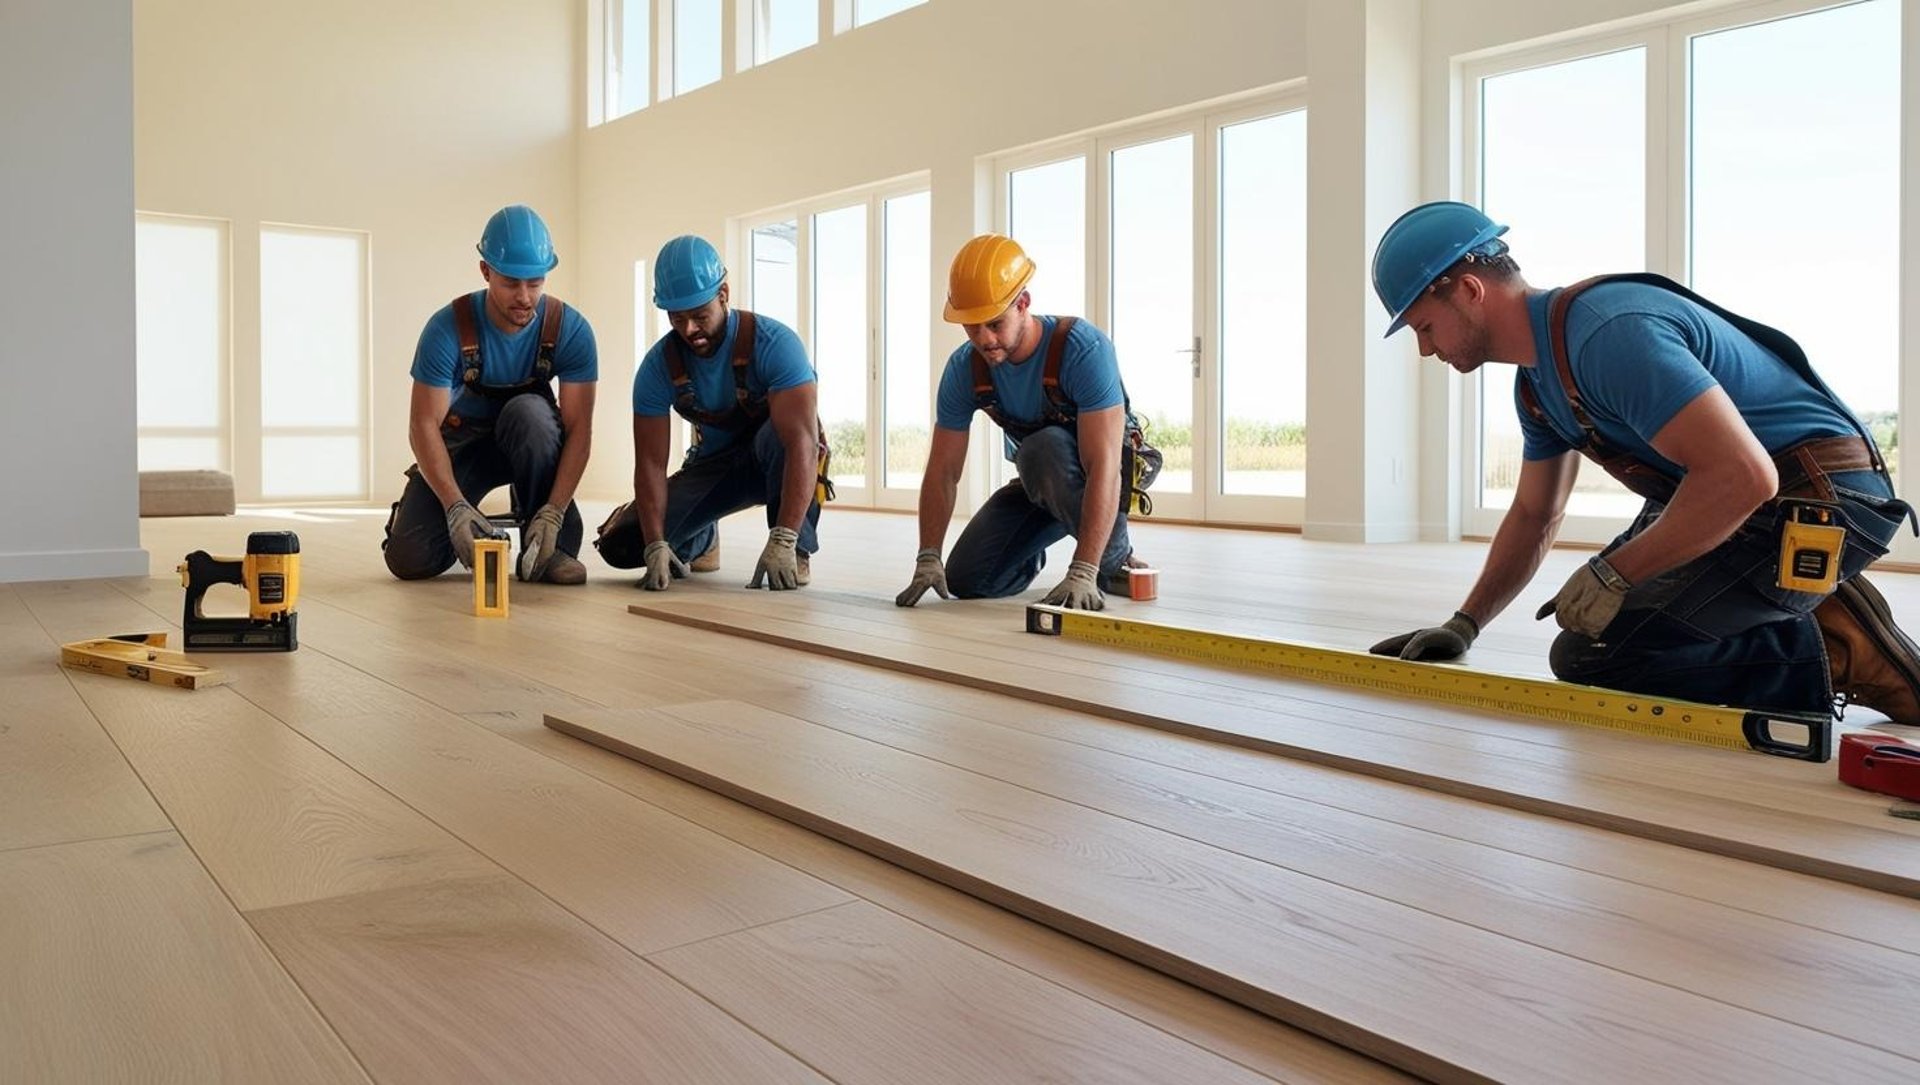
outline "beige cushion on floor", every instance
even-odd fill
[[[231,476],[225,472],[210,470],[172,470],[139,472],[140,517],[214,515],[232,515],[235,510],[234,484]]]

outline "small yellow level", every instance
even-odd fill
[[[1730,749],[1749,749],[1816,762],[1829,760],[1832,750],[1832,720],[1824,715],[1755,712],[1561,682],[1475,671],[1453,664],[1412,662],[1356,651],[1184,628],[1161,623],[1035,604],[1027,608],[1027,631],[1195,661],[1530,717],[1591,726]]]
[[[228,680],[224,673],[192,661],[183,653],[166,649],[167,633],[157,632],[125,635],[63,644],[61,650],[61,664],[70,668],[192,690],[223,684]]]

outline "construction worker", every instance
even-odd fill
[[[413,363],[409,437],[416,460],[400,500],[393,505],[383,546],[389,571],[401,579],[433,578],[457,561],[472,568],[473,540],[498,534],[476,505],[496,487],[509,484],[522,542],[517,571],[522,580],[574,585],[585,583],[585,568],[577,557],[584,527],[572,499],[589,457],[598,355],[591,326],[577,311],[543,292],[545,278],[558,262],[547,226],[530,207],[512,204],[490,216],[477,247],[485,289],[458,297],[431,316],[421,334]]]
[[[808,584],[817,538],[820,443],[815,372],[796,333],[775,319],[730,307],[726,268],[714,246],[699,237],[682,235],[661,248],[655,267],[654,304],[666,311],[671,328],[647,353],[634,379],[635,498],[602,523],[595,544],[604,559],[618,569],[644,568],[639,587],[662,591],[689,569],[717,568],[717,520],[738,510],[765,505],[769,534],[748,587],[787,590]],[[694,428],[694,441],[680,470],[666,475],[670,437],[669,412],[679,412]]]
[[[1027,589],[1044,566],[1046,548],[1070,534],[1077,540],[1068,572],[1041,602],[1078,609],[1102,610],[1105,590],[1123,590],[1131,557],[1122,449],[1134,427],[1112,342],[1088,321],[1031,313],[1028,286],[1037,268],[1013,239],[988,233],[966,242],[951,264],[945,320],[962,325],[969,341],[950,354],[936,394],[936,423],[919,498],[919,549],[912,581],[895,599],[898,606],[913,607],[930,588],[944,598],[999,598]],[[969,443],[970,419],[977,409],[995,420],[1005,433],[1005,452],[1019,476],[990,496],[965,528],[944,564],[941,553]]]
[[[1444,201],[1415,208],[1390,226],[1373,255],[1373,284],[1395,330],[1411,327],[1423,356],[1436,356],[1463,374],[1495,361],[1516,365],[1515,402],[1526,443],[1515,496],[1494,537],[1484,569],[1458,612],[1443,624],[1384,640],[1371,650],[1408,659],[1456,659],[1529,582],[1556,533],[1583,454],[1647,500],[1639,516],[1602,553],[1583,564],[1535,617],[1553,614],[1562,630],[1549,653],[1553,674],[1573,682],[1745,708],[1829,712],[1839,699],[1866,705],[1904,724],[1920,724],[1920,649],[1898,628],[1882,595],[1859,573],[1882,554],[1912,510],[1896,497],[1887,469],[1865,428],[1823,383],[1793,340],[1653,275],[1609,276],[1551,291],[1530,288],[1500,237],[1507,230],[1471,206]],[[1843,530],[1806,532],[1802,524]]]

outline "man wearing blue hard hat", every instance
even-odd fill
[[[769,533],[748,587],[787,591],[808,584],[823,490],[815,372],[796,333],[775,319],[731,306],[727,270],[714,246],[691,235],[674,238],[662,248],[655,263],[654,303],[666,312],[671,328],[645,355],[633,382],[635,497],[602,523],[595,544],[605,561],[617,568],[643,569],[639,587],[663,591],[695,561],[694,569],[717,568],[717,520],[736,511],[765,505]],[[695,430],[681,470],[668,477],[670,412],[681,414]]]
[[[584,527],[572,499],[588,460],[597,374],[597,348],[589,323],[573,308],[542,292],[546,276],[558,263],[547,226],[531,208],[512,204],[489,218],[477,247],[484,289],[457,297],[427,320],[413,359],[409,438],[416,460],[400,500],[394,504],[383,546],[389,571],[401,579],[433,578],[457,561],[471,568],[474,539],[494,536],[495,528],[475,506],[496,487],[509,485],[523,540],[517,571],[522,580],[583,584],[586,570],[577,558]]]
[[[1388,228],[1373,256],[1373,286],[1391,318],[1388,334],[1410,327],[1424,356],[1436,356],[1463,374],[1495,361],[1515,365],[1514,401],[1524,436],[1524,459],[1513,503],[1496,532],[1484,569],[1458,612],[1444,623],[1381,641],[1374,653],[1429,660],[1456,658],[1525,587],[1554,539],[1583,454],[1646,500],[1633,524],[1573,575],[1535,617],[1553,614],[1562,629],[1550,652],[1552,671],[1567,681],[1745,708],[1812,713],[1832,711],[1840,700],[1866,705],[1904,724],[1920,724],[1920,648],[1897,627],[1885,599],[1861,574],[1914,512],[1896,496],[1887,468],[1865,427],[1821,380],[1790,336],[1719,307],[1669,279],[1649,274],[1603,276],[1552,291],[1530,288],[1501,238],[1507,229],[1465,203],[1441,202],[1414,208]]]

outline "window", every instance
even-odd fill
[[[752,0],[754,20],[754,63],[763,63],[816,44],[820,23],[820,0]]]
[[[1223,495],[1305,496],[1306,407],[1306,114],[1298,110],[1222,126],[1218,138],[1219,336],[1220,412],[1225,424],[1217,428],[1218,487]]]
[[[882,465],[886,487],[917,491],[923,477],[930,447],[932,418],[931,347],[929,313],[931,294],[930,193],[923,191],[886,199],[884,205],[882,377],[884,384],[885,461]]]
[[[1039,264],[1032,288],[1036,310],[1048,313],[1076,312],[1092,320],[1114,343],[1131,407],[1166,460],[1152,494],[1157,514],[1218,522],[1299,523],[1305,514],[1306,138],[1308,119],[1297,94],[1061,142],[999,161],[999,223]]]
[[[791,207],[741,223],[752,273],[745,277],[743,306],[792,326],[806,344],[817,375],[818,406],[832,458],[830,469],[840,504],[914,508],[930,439],[934,367],[945,360],[929,353],[931,328],[930,197],[921,179]]]
[[[604,0],[606,17],[604,70],[605,119],[611,120],[646,107],[651,99],[652,0]]]
[[[360,232],[269,226],[261,231],[261,490],[266,499],[364,499],[368,493],[366,456],[367,286],[367,237]]]
[[[819,378],[819,408],[832,456],[830,471],[836,485],[865,486],[867,479],[867,388],[868,301],[867,206],[862,203],[813,215],[813,359]]]
[[[1467,197],[1513,228],[1515,253],[1533,286],[1558,286],[1599,272],[1648,268],[1681,280],[1724,306],[1780,328],[1800,342],[1827,383],[1866,421],[1897,472],[1902,366],[1899,353],[1900,5],[1896,0],[1863,0],[1835,7],[1777,4],[1764,21],[1728,12],[1609,39],[1483,62],[1468,68]],[[1482,439],[1479,472],[1463,522],[1474,533],[1489,533],[1508,500],[1519,457],[1509,374],[1495,372],[1469,400]],[[1568,538],[1604,540],[1639,503],[1588,464],[1569,506]]]
[[[142,214],[136,220],[136,322],[138,465],[141,470],[229,469],[228,223],[218,220]]]
[[[854,0],[854,26],[863,26],[914,7],[924,4],[928,0]]]
[[[673,4],[673,56],[672,71],[674,95],[684,94],[719,80],[722,74],[722,0],[670,0]]]
[[[1481,87],[1481,204],[1493,218],[1513,228],[1508,238],[1530,284],[1544,287],[1574,282],[1601,271],[1646,270],[1646,48],[1636,47],[1486,78]],[[1512,366],[1489,366],[1479,373],[1482,411],[1480,496],[1482,508],[1503,509],[1510,506],[1522,459],[1520,424],[1514,409]],[[1631,516],[1641,501],[1590,463],[1582,467],[1567,509],[1572,515]]]

